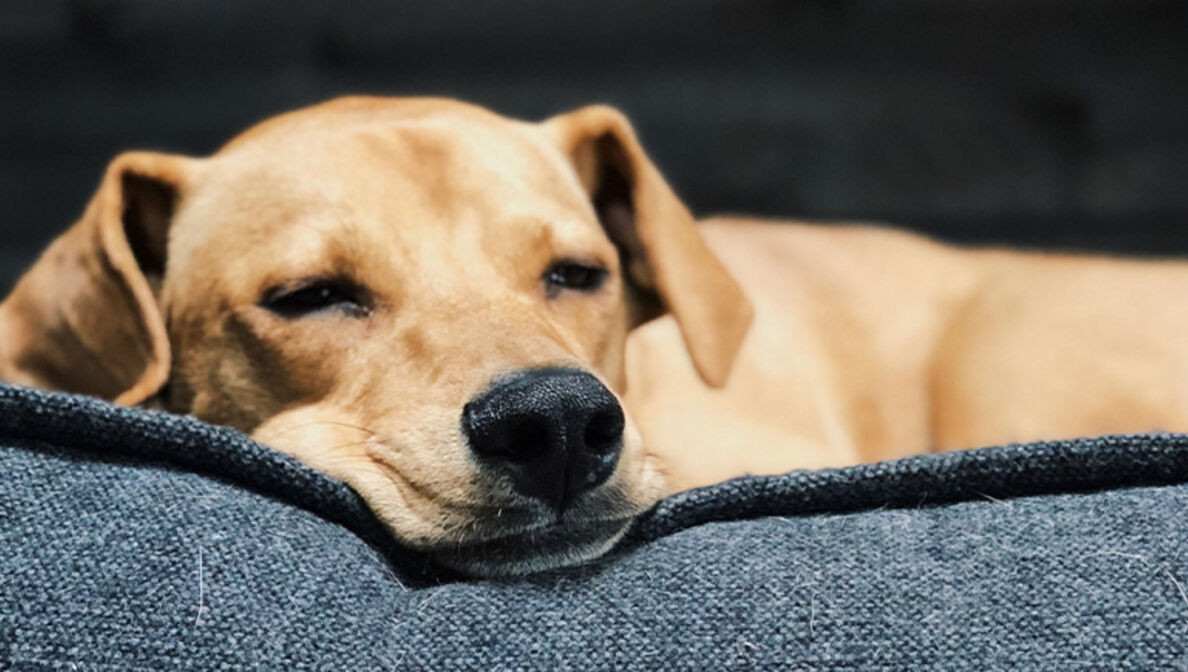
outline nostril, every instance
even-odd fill
[[[584,437],[585,444],[588,450],[594,453],[601,454],[611,452],[617,449],[622,439],[622,434],[624,427],[624,420],[621,412],[608,410],[599,412],[591,416],[585,428]]]

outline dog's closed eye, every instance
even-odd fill
[[[309,279],[294,283],[278,286],[266,291],[259,303],[260,306],[284,318],[297,318],[332,311],[340,312],[351,317],[367,317],[371,311],[371,301],[367,290],[350,281],[338,279]]]
[[[604,267],[568,260],[564,260],[553,263],[546,271],[543,277],[548,295],[552,298],[562,290],[572,290],[589,293],[596,291],[602,287],[608,276],[608,272]]]

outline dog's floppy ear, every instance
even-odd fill
[[[198,160],[146,152],[133,152],[120,155],[109,165],[100,186],[78,222],[53,242],[0,306],[0,380],[97,396],[125,405],[139,404],[155,394],[167,380],[170,366],[169,342],[156,295],[164,272],[166,244],[170,220]]]
[[[549,119],[543,125],[572,163],[583,186],[587,190],[606,232],[620,250],[626,278],[640,290],[657,294],[662,304],[675,317],[694,364],[703,381],[716,388],[724,384],[753,317],[753,307],[732,276],[704,242],[691,215],[644,152],[627,118],[612,107],[595,105]]]

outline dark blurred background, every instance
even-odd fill
[[[577,3],[549,0],[395,2],[391,0],[2,0],[0,15],[0,292],[81,211],[109,158],[124,149],[149,148],[205,155],[248,124],[275,113],[345,93],[432,94],[468,99],[512,116],[538,118],[598,100],[619,106],[633,118],[651,154],[695,212],[886,220],[955,241],[1166,254],[1188,253],[1188,2],[1134,0],[605,0]]]

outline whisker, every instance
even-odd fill
[[[373,436],[377,433],[373,430],[359,425],[338,421],[320,421],[310,424],[327,424],[341,426],[365,432]]]
[[[336,451],[344,448],[348,448],[369,443],[372,439],[368,438],[363,440],[341,443],[326,447],[325,450],[330,451]]]
[[[314,421],[294,426],[287,428],[275,435],[279,437],[293,431],[320,425],[327,425],[340,426],[367,433],[370,437],[376,435],[375,431],[362,426],[340,421],[323,420],[319,421]]]

